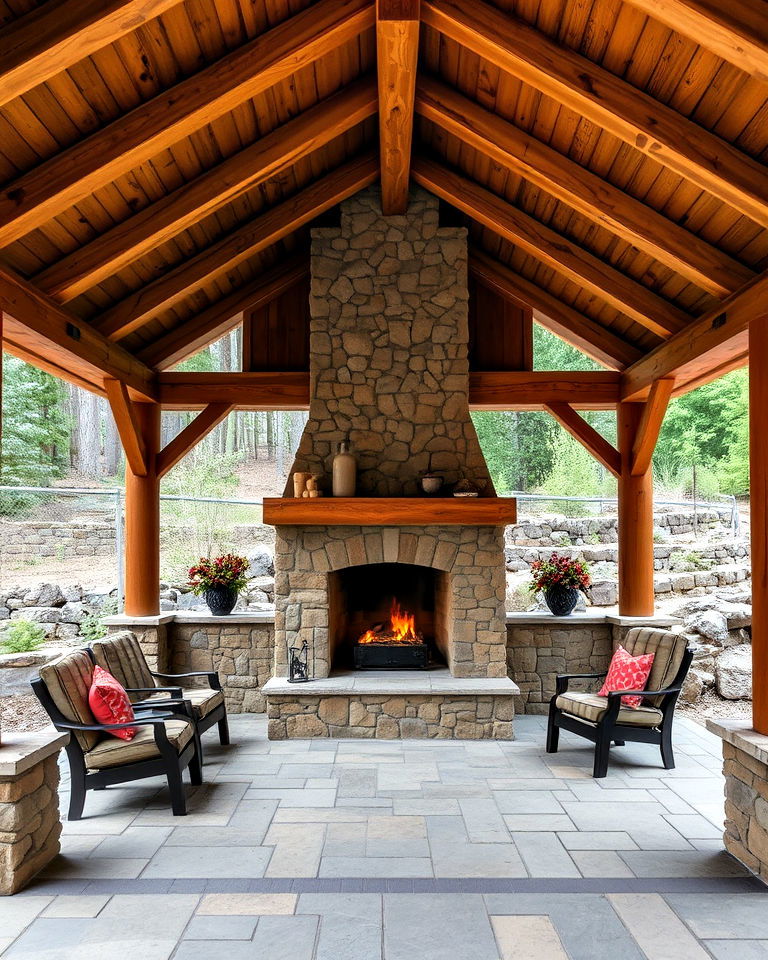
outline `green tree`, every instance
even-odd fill
[[[64,409],[65,392],[61,381],[14,357],[3,354],[3,383],[2,482],[7,485],[48,485],[63,472],[67,464],[69,425]]]

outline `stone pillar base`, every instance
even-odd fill
[[[32,734],[5,734],[0,749],[0,895],[19,893],[60,851],[61,825],[58,798],[59,773],[58,752],[67,743],[68,735],[49,730]]]
[[[754,732],[746,721],[710,721],[706,722],[708,728],[723,739],[724,774],[726,779],[725,792],[725,826],[724,841],[726,849],[756,875],[768,883],[768,737]]]

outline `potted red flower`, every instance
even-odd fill
[[[531,590],[537,592],[542,590],[548,607],[555,616],[566,616],[571,614],[577,603],[579,590],[583,592],[592,584],[587,564],[582,560],[575,560],[553,552],[548,560],[534,560],[531,565]]]
[[[200,558],[199,562],[189,569],[189,584],[196,595],[203,595],[212,615],[221,616],[230,614],[236,605],[239,593],[247,583],[246,572],[250,565],[247,558],[230,554],[212,558]]]

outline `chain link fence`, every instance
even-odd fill
[[[118,605],[121,609],[123,590],[124,490],[115,487],[85,488],[0,486],[0,591],[21,583],[44,581],[78,583],[96,592],[108,593],[117,588]],[[186,583],[188,567],[200,557],[230,552],[249,554],[273,543],[273,531],[262,524],[262,498],[242,499],[161,495],[161,579],[170,586]],[[608,497],[568,497],[512,491],[508,494],[518,498],[520,517],[538,517],[549,514],[579,517],[591,515],[615,515],[617,499]],[[662,511],[684,511],[702,519],[715,513],[730,525],[733,536],[740,535],[739,503],[731,496],[715,501],[673,500],[657,499],[656,508]]]

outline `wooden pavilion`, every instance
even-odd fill
[[[126,453],[126,612],[139,617],[159,611],[159,479],[233,409],[298,409],[308,405],[308,232],[343,200],[379,180],[384,214],[403,213],[412,182],[438,196],[451,223],[468,226],[471,249],[470,402],[475,409],[546,409],[619,479],[620,612],[635,617],[654,612],[651,455],[669,399],[752,360],[758,375],[751,378],[754,727],[768,734],[768,453],[761,427],[768,408],[768,272],[768,2],[758,0],[351,0],[0,0],[0,307],[6,351],[110,400]],[[606,369],[595,373],[532,373],[530,335],[532,318],[595,359]],[[244,329],[242,373],[174,373],[174,366],[240,323]],[[577,412],[588,408],[617,409],[619,449],[600,437]],[[161,409],[201,410],[189,427],[160,450]]]

